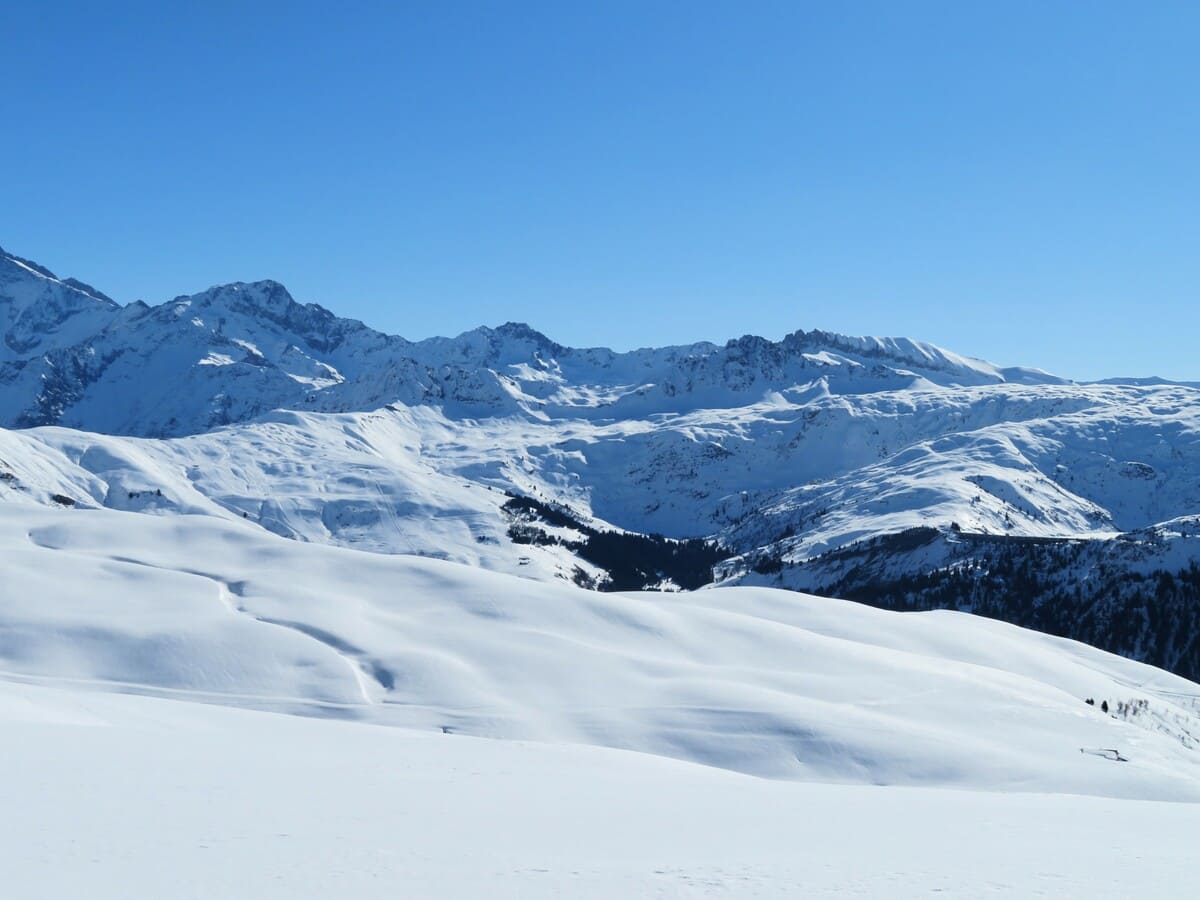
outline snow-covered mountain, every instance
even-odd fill
[[[402,888],[429,897],[925,895],[930,893],[1166,897],[1184,883],[1200,797],[1200,446],[1200,390],[1154,381],[1077,385],[1031,369],[1002,369],[913,341],[846,337],[817,331],[626,353],[564,347],[519,324],[412,343],[294,301],[277,283],[231,284],[155,306],[126,305],[26,260],[0,253],[0,724],[8,738],[0,795],[17,814],[0,823],[0,866],[13,896],[388,897]]]
[[[0,422],[9,427],[56,424],[93,431],[149,437],[175,437],[247,420],[277,408],[338,412],[371,410],[389,403],[435,403],[457,416],[522,415],[536,420],[629,418],[716,408],[739,408],[771,396],[807,400],[821,393],[855,395],[942,385],[1051,384],[1063,381],[1036,370],[999,368],[918,342],[798,331],[779,342],[748,336],[721,346],[702,344],[622,353],[564,347],[520,323],[477,329],[454,338],[410,342],[337,317],[315,304],[300,305],[277,282],[234,283],[151,307],[139,302],[122,307],[78,281],[57,279],[48,269],[0,251],[0,323],[6,326]]]
[[[121,310],[117,303],[92,287],[73,279],[60,280],[48,270],[34,262],[9,254],[0,247],[0,324],[4,337],[0,350],[0,363],[29,359],[85,341],[105,327]]]
[[[698,569],[724,583],[754,583],[846,594],[893,607],[953,606],[1056,631],[1200,677],[1200,653],[1181,614],[1200,603],[1190,572],[1198,554],[1187,517],[1200,513],[1200,389],[1148,378],[1079,385],[1034,369],[1000,368],[917,341],[798,331],[777,342],[756,338],[627,352],[563,347],[523,324],[479,329],[454,337],[411,342],[295,300],[276,282],[226,285],[154,306],[117,304],[91,287],[0,251],[0,426],[0,501],[212,516],[304,541],[442,558],[527,577],[609,587],[692,585]],[[875,552],[903,546],[913,528],[933,536],[920,552]],[[1108,585],[1138,582],[1117,608]],[[1083,548],[1070,568],[1056,560],[1077,544]],[[1052,614],[1069,592],[1071,614]]]

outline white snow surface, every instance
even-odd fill
[[[0,606],[0,670],[6,678],[67,686],[85,686],[477,736],[594,745],[633,750],[776,779],[1077,793],[1140,799],[1200,800],[1198,686],[1164,672],[1078,644],[959,613],[899,614],[767,588],[719,588],[683,594],[605,594],[527,580],[441,561],[375,554],[285,540],[240,522],[201,516],[154,517],[112,511],[0,506],[0,551],[5,561],[4,602]],[[1114,704],[1147,700],[1145,712],[1120,718],[1083,703],[1089,697]],[[1112,748],[1129,760],[1116,762],[1080,751]]]
[[[433,560],[368,553],[278,538],[240,520],[1,505],[0,722],[6,744],[0,774],[0,862],[6,897],[429,898],[923,896],[1170,897],[1188,883],[1200,813],[1200,685],[1075,643],[958,613],[889,613],[845,602],[762,588],[716,588],[687,594],[601,594]],[[1110,715],[1083,700],[1110,701]]]
[[[1200,806],[1075,796],[778,782],[635,753],[572,745],[496,741],[60,688],[0,683],[0,725],[5,737],[4,765],[0,769],[0,861],[6,897],[18,900],[65,897],[260,900],[411,898],[524,900],[642,898],[949,897],[1166,898],[1188,893]]]

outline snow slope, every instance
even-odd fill
[[[4,603],[0,607],[0,669],[8,679],[140,693],[489,737],[597,745],[655,754],[774,778],[1080,793],[1129,798],[1200,799],[1200,685],[1078,644],[957,613],[899,614],[777,590],[727,587],[683,594],[602,594],[565,585],[547,585],[436,560],[380,555],[284,540],[243,523],[202,516],[151,517],[129,513],[3,506],[0,510],[0,551],[5,561]],[[1110,748],[1129,759],[1116,762],[1080,751]],[[1084,703],[1087,698],[1112,702],[1113,715]],[[1118,716],[1117,703],[1134,704],[1138,710]]]
[[[716,534],[738,550],[760,549],[790,530],[787,550],[798,560],[867,536],[919,525],[948,526],[952,521],[971,531],[1049,536],[1089,536],[1138,529],[1200,509],[1200,405],[1190,388],[1027,387],[1015,398],[989,391],[883,394],[857,400],[700,411],[663,420],[533,421],[517,416],[459,420],[438,407],[393,405],[367,414],[276,413],[221,431],[162,441],[99,436],[60,429],[35,429],[5,440],[44,443],[76,460],[98,445],[106,450],[84,466],[107,484],[110,457],[146,458],[143,483],[166,486],[161,468],[198,470],[191,486],[210,500],[248,512],[280,494],[309,503],[318,492],[300,483],[280,484],[278,474],[283,469],[322,471],[325,483],[353,457],[378,471],[375,482],[388,488],[444,477],[559,500],[579,513],[637,531],[657,531],[678,537]],[[378,550],[408,551],[387,529],[392,520],[370,482],[343,497],[373,511],[380,529],[364,528],[359,537]],[[15,472],[24,455],[45,452],[32,444],[0,455]],[[336,530],[294,529],[307,539],[340,541]]]
[[[5,896],[18,900],[52,897],[296,900],[336,897],[536,900],[540,898],[709,897],[768,898],[869,896],[880,897],[1172,897],[1190,884],[1200,806],[1071,796],[782,783],[645,755],[579,746],[493,741],[83,691],[0,683],[0,726],[7,740],[0,775],[0,859]]]
[[[488,442],[488,428],[469,431],[428,407],[394,407],[367,414],[277,413],[251,424],[173,440],[133,439],[51,428],[0,432],[0,502],[55,506],[54,496],[69,498],[79,508],[100,507],[158,515],[206,515],[256,526],[264,531],[307,542],[330,543],[366,550],[436,557],[543,580],[572,576],[575,569],[594,570],[562,548],[514,545],[506,535],[510,522],[503,512],[505,478],[483,479],[442,463],[442,452],[463,454],[462,467],[490,467],[498,473],[519,463],[519,451],[512,447],[510,459]]]

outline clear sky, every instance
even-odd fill
[[[222,282],[276,277],[297,296],[413,339],[518,319],[567,344],[629,347],[756,334],[777,338],[798,328],[917,337],[1002,364],[1036,365],[1076,378],[1153,374],[1200,381],[1200,302],[1200,5],[1193,3],[858,2],[236,3],[48,3],[7,3],[0,28],[0,245],[128,300],[156,302]]]

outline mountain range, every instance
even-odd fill
[[[233,283],[161,303],[120,305],[97,289],[0,249],[0,502],[74,509],[103,507],[152,515],[203,515],[306,542],[445,559],[541,581],[565,580],[598,589],[693,588],[709,584],[783,587],[897,609],[954,608],[1088,642],[1196,679],[1200,671],[1200,394],[1195,385],[1132,377],[1082,384],[1032,368],[999,367],[914,340],[799,330],[776,342],[759,337],[626,352],[562,346],[522,323],[480,328],[455,337],[410,341],[296,300],[277,282]]]

